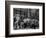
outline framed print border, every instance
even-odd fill
[[[5,37],[12,37],[25,36],[34,36],[41,35],[45,35],[45,3],[35,2],[26,2],[14,1],[5,1]],[[35,33],[31,34],[33,33],[25,34],[18,34],[10,35],[10,28],[9,30],[10,24],[9,26],[10,20],[8,19],[10,19],[9,15],[10,17],[10,5],[15,4],[19,4],[17,3],[21,4],[25,4],[32,5],[42,6],[43,10],[42,8],[42,12],[43,16],[42,15],[43,19],[42,17],[43,21],[42,23],[43,27],[42,25],[42,32],[44,33]]]

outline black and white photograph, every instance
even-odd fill
[[[18,36],[16,37],[21,36],[29,36],[40,35],[44,35],[45,34],[44,23],[44,3],[40,3],[32,2],[23,2],[11,1],[13,2],[9,1],[11,2],[7,1],[6,2],[6,8],[5,6],[6,10],[6,37],[13,37]]]
[[[39,29],[39,9],[35,9],[25,8],[13,8],[13,15],[14,13],[13,18],[14,22],[13,23],[13,28],[14,30],[23,29]]]

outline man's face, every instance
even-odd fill
[[[19,18],[21,17],[16,17],[17,20],[21,19]]]
[[[20,15],[18,13],[16,16],[17,21],[18,20],[20,19]]]

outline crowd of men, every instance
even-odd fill
[[[39,9],[35,9],[25,8],[14,8],[14,19],[13,17],[14,21],[13,23],[14,25],[13,24],[14,29],[30,29],[28,28],[34,29],[38,29],[39,27]]]
[[[24,18],[24,15],[16,14],[14,17],[14,29],[30,29],[28,28],[34,29],[39,28],[39,21],[36,19],[31,19],[30,17]]]

